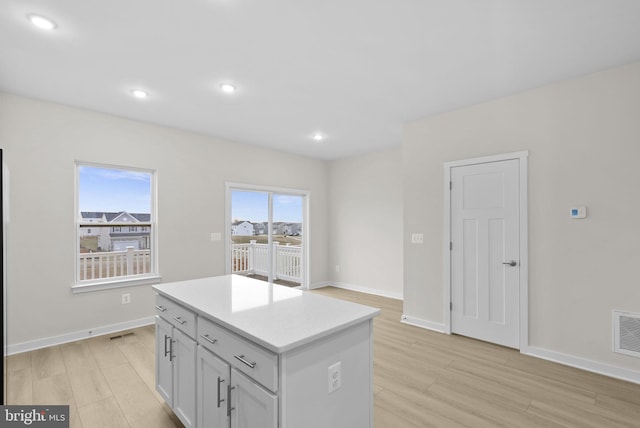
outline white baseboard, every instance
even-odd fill
[[[576,368],[614,378],[638,384],[640,384],[640,371],[633,370],[594,361],[541,348],[529,346],[525,349],[521,350],[522,354],[554,362],[560,364]],[[401,318],[401,322],[407,324],[442,333],[445,333],[444,324],[436,323],[420,319],[407,316],[403,314]]]
[[[320,281],[322,282],[318,282],[311,284],[310,283],[309,289],[315,289],[322,288],[328,286],[329,286],[332,284],[328,281]]]
[[[155,321],[155,317],[150,317],[129,321],[91,329],[61,335],[52,337],[25,342],[7,346],[7,355],[11,355],[43,348],[62,344],[97,336],[103,335],[153,324]]]
[[[400,321],[405,324],[411,325],[423,328],[441,333],[445,333],[445,328],[444,324],[428,321],[417,318],[407,316],[403,314]]]
[[[527,349],[522,351],[523,354],[547,360],[587,371],[630,382],[640,384],[640,371],[633,370],[594,361],[541,348],[528,346]]]
[[[399,293],[362,286],[344,283],[330,281],[325,283],[325,286],[333,286],[338,288],[370,294],[399,300],[403,300],[403,294]]]

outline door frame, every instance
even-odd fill
[[[444,270],[444,296],[443,305],[444,331],[447,335],[452,333],[451,324],[451,271],[452,267],[451,258],[451,169],[456,167],[518,159],[519,163],[519,193],[520,197],[519,206],[519,250],[520,254],[519,267],[519,349],[521,353],[526,353],[528,345],[528,207],[528,191],[527,177],[528,151],[514,152],[448,162],[444,162],[444,230],[443,253],[445,265]]]
[[[303,271],[301,288],[306,290],[309,289],[310,279],[310,250],[309,246],[310,238],[310,229],[309,225],[310,215],[310,206],[311,192],[307,190],[285,188],[230,182],[225,182],[225,274],[231,274],[231,229],[230,229],[232,218],[231,194],[233,190],[248,191],[252,191],[279,194],[302,196],[304,199],[303,203],[302,236],[302,247]],[[273,223],[272,214],[271,200],[269,200],[269,224]]]

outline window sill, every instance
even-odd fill
[[[162,278],[158,275],[147,275],[139,277],[131,278],[100,280],[92,281],[84,283],[79,283],[72,286],[72,293],[80,293],[127,287],[134,286],[160,283]]]

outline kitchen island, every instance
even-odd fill
[[[215,428],[219,427],[332,428],[373,427],[373,318],[380,313],[378,309],[236,275],[229,275],[156,285],[156,293],[156,388],[186,427]]]

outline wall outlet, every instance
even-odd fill
[[[330,394],[341,388],[341,362],[338,362],[328,367],[328,393]]]
[[[122,294],[122,304],[127,304],[131,302],[131,297],[130,293],[124,293],[126,294]]]
[[[336,263],[335,268],[335,272],[338,273],[340,272],[340,265],[337,265]]]

